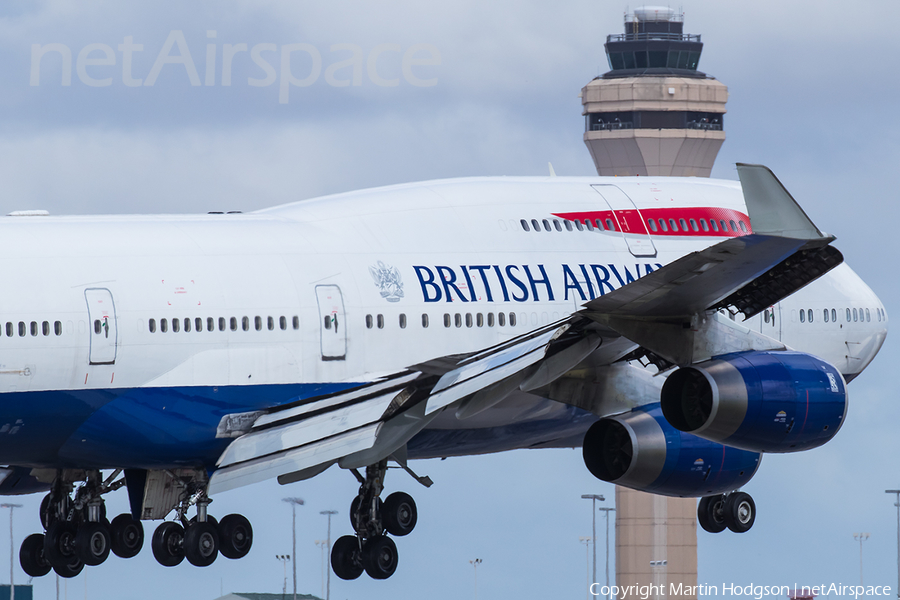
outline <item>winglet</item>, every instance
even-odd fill
[[[810,240],[829,237],[818,229],[770,169],[764,166],[738,163],[737,168],[754,234],[773,235],[798,239]]]
[[[555,171],[552,165],[552,163],[548,162],[549,170],[550,177],[555,177],[557,176]]]

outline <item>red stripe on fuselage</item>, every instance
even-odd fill
[[[594,229],[599,219],[603,230],[621,231],[625,233],[649,234],[653,236],[684,236],[737,237],[752,233],[749,216],[739,211],[716,207],[692,207],[676,208],[648,208],[637,210],[632,209],[570,212],[566,213],[552,213],[556,217],[584,223],[589,221]],[[740,228],[742,223],[745,229]]]

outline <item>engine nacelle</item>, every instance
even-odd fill
[[[599,479],[627,487],[666,496],[697,497],[730,492],[746,484],[756,472],[761,458],[760,454],[721,445],[675,429],[663,417],[659,404],[654,403],[617,416],[603,418],[592,426],[585,435],[583,449],[585,463],[590,472]]]
[[[832,365],[814,356],[796,352],[781,351],[777,352],[752,352],[727,355],[689,367],[681,368],[670,375],[661,390],[661,407],[667,421],[676,429],[713,441],[755,452],[794,452],[818,447],[831,439],[841,427],[847,410],[846,384],[840,372]]]

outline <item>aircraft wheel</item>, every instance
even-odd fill
[[[44,554],[49,563],[55,568],[58,566],[65,565],[71,558],[75,556],[74,544],[76,533],[75,526],[67,522],[58,521],[51,524],[44,537]]]
[[[402,492],[395,492],[388,496],[384,502],[382,514],[385,528],[389,533],[395,536],[405,536],[412,532],[416,525],[417,521],[417,510],[415,501],[409,494]]]
[[[748,531],[752,526],[755,521],[756,513],[755,503],[749,494],[742,492],[733,492],[727,496],[724,507],[724,516],[727,527],[732,531],[738,533],[742,533]]]
[[[81,573],[85,565],[83,561],[74,554],[66,560],[60,563],[53,563],[52,566],[53,570],[61,577],[66,578],[72,578]]]
[[[78,529],[74,539],[74,545],[75,553],[85,565],[94,566],[101,564],[108,558],[111,545],[109,526],[102,522],[88,522],[82,524]]]
[[[247,555],[251,548],[253,537],[252,527],[248,519],[242,515],[238,514],[232,514],[224,516],[218,528],[220,546],[219,552],[228,559],[238,559]]]
[[[722,531],[726,528],[726,524],[724,514],[725,497],[721,495],[701,497],[697,511],[699,523],[704,530],[711,533],[718,533]]]
[[[367,574],[374,579],[386,579],[393,575],[396,570],[398,563],[398,556],[396,547],[393,541],[388,536],[380,535],[372,538],[368,539],[363,547],[362,556],[363,565]]]
[[[51,522],[56,520],[51,515],[50,506],[53,493],[49,493],[42,499],[39,511],[40,519],[42,525],[45,531],[49,529]]]
[[[195,566],[203,567],[211,565],[217,558],[219,550],[219,537],[215,525],[209,521],[204,522],[195,522],[190,524],[184,534],[183,546],[185,556],[189,562]]]
[[[358,538],[356,536],[349,535],[338,538],[334,544],[331,551],[331,560],[332,568],[336,576],[344,580],[353,580],[358,578],[362,573],[364,569],[361,563]]]
[[[151,547],[155,558],[162,566],[172,567],[181,563],[185,556],[184,543],[185,532],[183,527],[177,523],[169,521],[161,524],[155,531],[151,541]]]
[[[111,549],[113,553],[122,558],[131,558],[137,555],[142,548],[144,540],[144,531],[141,522],[133,519],[131,515],[127,513],[123,513],[114,518],[110,526],[111,542]]]
[[[24,572],[31,577],[40,577],[48,574],[51,570],[51,566],[44,553],[44,534],[32,534],[25,539],[20,548],[20,563]]]
[[[362,517],[364,526],[368,523],[369,518],[368,509],[364,515],[359,515],[359,511],[361,502],[361,496],[356,496],[351,503],[350,512],[350,522],[355,532],[357,529],[357,521]],[[380,515],[383,508],[383,502],[381,498],[377,498],[376,501],[378,514]]]

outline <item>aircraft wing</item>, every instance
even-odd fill
[[[711,332],[695,323],[697,315],[726,306],[750,317],[842,263],[841,253],[829,245],[833,238],[819,231],[767,167],[737,165],[754,233],[730,239],[688,255],[619,289],[586,303],[585,308],[562,320],[475,353],[439,357],[341,393],[303,401],[256,416],[228,415],[233,422],[251,421],[252,425],[226,448],[210,481],[210,494],[275,477],[283,484],[311,477],[337,462],[344,468],[361,467],[392,456],[442,410],[455,407],[457,418],[464,419],[495,405],[515,390],[530,391],[550,383],[576,367],[601,345],[600,331],[613,331],[675,363],[690,363],[699,353],[695,338]]]

